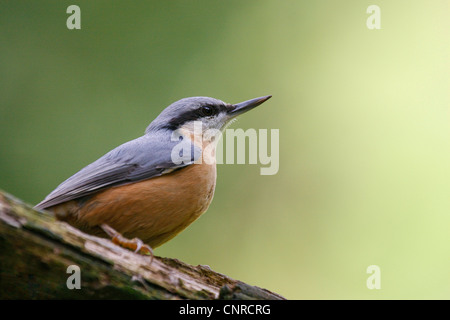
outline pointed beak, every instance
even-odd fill
[[[260,105],[272,97],[271,95],[267,95],[269,96],[265,96],[253,99],[246,101],[233,105],[234,108],[230,109],[228,113],[231,118],[233,118],[254,108]]]

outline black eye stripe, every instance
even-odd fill
[[[215,115],[227,109],[226,105],[203,105],[193,110],[190,110],[176,117],[171,119],[165,127],[169,129],[174,130],[180,127],[185,123],[191,121],[200,120],[201,118],[208,117]],[[207,108],[210,111],[206,111]]]

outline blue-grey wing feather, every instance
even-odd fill
[[[107,187],[127,184],[144,180],[159,176],[177,169],[193,164],[195,160],[200,156],[201,152],[197,147],[191,146],[191,154],[189,160],[178,163],[174,163],[171,156],[173,147],[181,141],[172,141],[165,136],[159,135],[145,135],[137,139],[128,142],[114,149],[81,170],[62,183],[41,202],[35,208],[44,209],[68,201],[76,199],[93,194]],[[180,143],[189,143],[187,140]]]

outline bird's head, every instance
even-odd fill
[[[206,97],[192,97],[182,99],[173,103],[163,110],[160,114],[147,128],[146,133],[149,133],[160,130],[165,130],[174,131],[179,130],[186,133],[194,134],[194,129],[198,130],[201,124],[201,133],[203,134],[211,129],[223,131],[229,123],[239,115],[248,111],[258,106],[270,98],[270,95],[257,98],[236,104],[229,104],[217,99]]]

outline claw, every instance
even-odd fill
[[[149,246],[145,244],[144,243],[140,249],[139,253],[142,255],[146,255],[150,256],[150,263],[152,262],[154,257],[152,248]]]
[[[120,246],[131,250],[142,255],[149,255],[151,259],[150,258],[150,263],[152,262],[154,257],[152,248],[144,243],[141,239],[135,238],[131,240],[124,237],[119,233],[115,230],[109,226],[105,224],[101,224],[100,226],[105,233],[111,238],[112,242]]]
[[[142,248],[144,243],[143,242],[143,241],[137,238],[135,238],[131,240],[136,246],[136,249],[133,251],[136,253],[140,253],[141,248]]]

